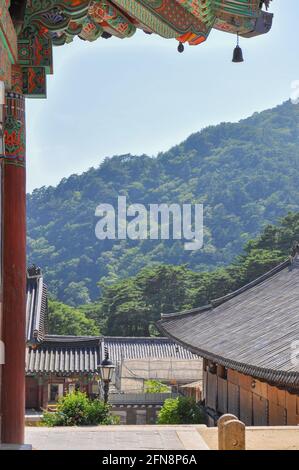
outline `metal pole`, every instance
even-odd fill
[[[108,403],[109,389],[109,381],[105,381],[104,384],[104,403],[106,404]]]

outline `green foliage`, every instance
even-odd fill
[[[70,282],[68,286],[64,289],[64,294],[69,301],[69,305],[74,306],[85,304],[89,304],[90,300],[88,288],[85,286],[84,282]]]
[[[149,336],[158,334],[155,328],[155,323],[160,317],[161,312],[170,313],[201,306],[246,284],[274,267],[287,258],[294,240],[299,240],[299,213],[290,213],[277,224],[267,226],[261,235],[245,244],[243,254],[236,257],[233,263],[227,267],[221,267],[212,271],[197,273],[190,270],[185,266],[160,265],[144,268],[135,276],[112,283],[101,282],[102,296],[98,302],[84,305],[76,309],[57,302],[50,302],[50,332],[58,334],[85,334],[90,335],[99,334],[129,336]]]
[[[79,309],[74,308],[57,301],[49,300],[49,334],[84,336],[83,335],[95,336],[100,334],[99,328],[95,320],[87,317],[84,312]]]
[[[55,426],[71,426],[94,425],[102,424],[103,425],[114,424],[117,422],[110,413],[110,406],[99,400],[90,400],[86,394],[78,391],[79,392],[72,392],[65,396],[60,398],[57,408],[57,412],[45,412],[42,419],[43,424],[50,427]]]
[[[157,424],[200,424],[205,422],[199,408],[194,400],[188,397],[180,396],[174,399],[172,398],[166,399],[158,415]]]
[[[161,312],[168,313],[201,306],[244,285],[270,269],[286,258],[294,240],[299,240],[299,171],[299,108],[287,102],[277,108],[259,113],[236,124],[221,124],[191,135],[186,141],[157,157],[123,155],[107,159],[96,169],[92,168],[82,175],[73,175],[62,180],[58,186],[38,189],[28,196],[28,261],[41,265],[52,297],[68,304],[55,301],[50,302],[50,333],[78,335],[112,335],[143,336],[156,335],[155,323],[160,317]],[[128,203],[194,203],[203,202],[205,209],[204,249],[192,252],[185,251],[181,240],[167,241],[97,240],[94,234],[96,206],[102,202],[116,204],[118,195],[126,195]]]
[[[156,380],[146,380],[144,383],[144,389],[145,393],[166,393],[170,392],[170,387]]]
[[[191,304],[190,294],[197,275],[188,270],[183,266],[168,266],[164,265],[143,269],[137,276],[108,285],[103,286],[101,303],[107,319],[106,324],[103,328],[103,334],[135,336],[150,336],[152,331],[152,325],[159,318],[162,311],[169,313],[186,307]]]
[[[245,243],[257,235],[264,227],[290,212],[299,211],[299,174],[298,170],[299,152],[299,107],[288,102],[274,109],[255,114],[251,117],[234,124],[224,123],[192,135],[184,142],[157,157],[123,155],[107,159],[97,168],[93,168],[81,175],[73,175],[62,180],[58,186],[37,189],[27,197],[28,209],[28,262],[34,262],[43,268],[50,291],[54,297],[70,305],[84,305],[99,298],[98,280],[110,285],[116,281],[136,276],[142,269],[160,264],[171,265],[186,265],[192,271],[202,273],[226,266],[240,254]],[[124,240],[117,242],[110,240],[100,241],[95,238],[94,229],[97,220],[94,215],[96,206],[100,203],[110,203],[116,206],[117,195],[126,195],[128,203],[190,203],[203,202],[205,209],[205,244],[203,249],[195,252],[185,252],[182,241],[142,241]],[[258,249],[276,250],[285,254],[289,249],[294,233],[298,233],[298,222],[291,220],[291,226],[273,240],[273,230],[269,229]],[[168,311],[181,304],[180,280],[177,276],[179,291],[172,289],[168,292],[162,285],[156,297],[163,293],[162,305],[150,294],[157,309]],[[133,318],[143,316],[152,317],[158,314],[147,311],[148,302],[141,304],[139,300],[133,299],[133,304],[121,307],[124,313],[133,306]],[[194,293],[192,304],[209,297],[208,276],[205,276],[202,293]],[[222,277],[227,285],[232,281],[219,271],[219,286]],[[251,265],[254,272],[256,263],[252,258]],[[218,286],[214,277],[212,290]],[[147,329],[143,324],[140,328],[140,333]]]

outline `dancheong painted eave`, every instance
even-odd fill
[[[225,367],[265,380],[271,383],[295,389],[299,389],[299,362],[296,356],[296,344],[298,350],[299,332],[299,261],[298,254],[292,261],[288,260],[246,286],[233,293],[215,301],[204,307],[186,312],[163,315],[157,325],[161,333],[173,339],[194,353]]]
[[[268,11],[270,0],[104,0],[49,0],[45,1],[23,0],[0,0],[0,50],[3,64],[0,71],[0,80],[4,81],[8,90],[21,92],[28,97],[46,97],[46,75],[53,73],[52,47],[69,43],[76,37],[86,41],[104,40],[113,37],[124,39],[132,37],[138,29],[147,34],[155,34],[163,38],[179,41],[178,51],[183,52],[185,42],[194,47],[206,41],[212,29],[248,38],[268,33],[272,26],[273,14]],[[20,67],[17,78],[15,66]]]

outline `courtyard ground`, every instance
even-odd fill
[[[162,426],[122,425],[124,426],[72,427],[58,427],[54,428],[38,427],[26,427],[26,443],[32,444],[33,448],[39,450],[138,450],[208,450],[207,445],[197,430],[195,426]]]
[[[204,426],[185,425],[177,426],[158,425],[148,426],[125,426],[71,427],[52,428],[40,427],[26,427],[26,444],[32,444],[34,449],[41,450],[140,450],[217,450],[217,428],[208,428]],[[299,427],[258,427],[246,429],[246,449],[251,450],[299,450]]]

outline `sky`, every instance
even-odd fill
[[[58,184],[61,179],[75,173],[81,173],[91,167],[97,167],[106,156],[130,153],[136,155],[144,153],[153,156],[181,142],[191,134],[207,126],[226,121],[237,121],[256,112],[276,106],[290,97],[292,81],[299,80],[299,9],[298,0],[273,0],[270,11],[275,14],[272,32],[256,38],[239,40],[246,62],[234,65],[231,61],[236,38],[232,35],[213,30],[205,44],[191,47],[186,46],[183,55],[177,52],[177,41],[164,39],[139,32],[132,38],[125,40],[114,38],[108,40],[102,39],[90,43],[76,39],[70,44],[54,48],[54,75],[48,76],[47,99],[27,99],[27,191],[31,192],[34,188]]]

